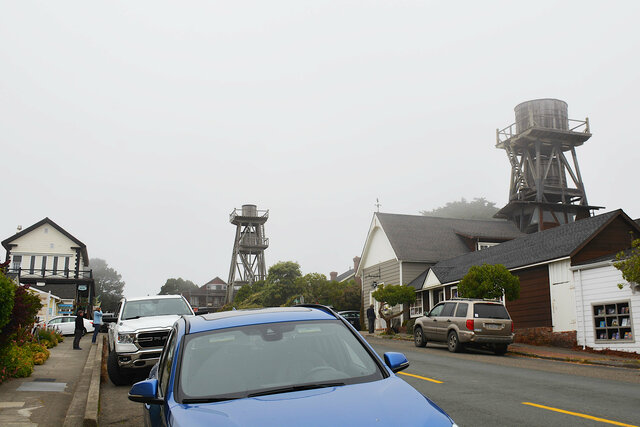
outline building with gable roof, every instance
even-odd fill
[[[612,267],[615,254],[630,247],[633,239],[640,237],[640,226],[621,210],[616,210],[517,238],[478,252],[474,252],[441,261],[428,268],[410,284],[417,289],[418,299],[424,300],[424,307],[432,307],[431,298],[435,293],[444,295],[446,299],[456,295],[457,285],[472,265],[501,264],[520,278],[520,298],[515,301],[507,301],[506,305],[517,329],[534,328],[546,328],[553,332],[578,331],[577,343],[598,348],[610,348],[615,345],[618,349],[634,351],[640,350],[640,346],[619,346],[627,331],[630,345],[635,330],[640,329],[640,316],[632,317],[633,309],[640,314],[640,295],[636,295],[634,284],[624,290],[618,289],[617,284],[623,281],[620,272]],[[617,314],[629,315],[615,319],[618,325],[608,325],[603,328],[596,328],[594,313],[589,305],[606,307],[614,303]],[[630,329],[621,329],[623,320]],[[625,309],[627,313],[617,313],[618,309]],[[613,319],[603,317],[601,321],[606,322]]]
[[[40,221],[8,238],[0,242],[6,251],[5,261],[11,261],[6,273],[22,285],[29,285],[43,292],[52,294],[70,303],[72,307],[67,306],[64,311],[69,312],[73,309],[91,307],[95,296],[95,284],[89,264],[89,260],[86,245],[52,220],[47,217]]]
[[[431,266],[443,260],[495,245],[524,235],[512,222],[504,220],[473,220],[432,217],[420,215],[406,215],[382,213],[376,212],[373,216],[356,275],[361,279],[363,306],[367,307],[372,303],[378,312],[379,304],[371,296],[379,284],[406,285],[411,283]],[[424,304],[421,298],[417,298],[410,310],[415,315],[422,313]],[[433,303],[446,297],[437,293],[432,298]],[[382,319],[377,319],[376,329],[384,327]]]
[[[227,288],[227,283],[217,276],[216,277],[203,285],[197,290],[187,292],[182,294],[194,308],[201,308],[211,312],[216,311],[224,305]]]

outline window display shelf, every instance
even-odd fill
[[[592,311],[594,320],[595,342],[612,341],[635,342],[632,327],[632,319],[629,301],[622,301],[613,303],[593,304]]]

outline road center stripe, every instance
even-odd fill
[[[433,379],[412,374],[401,372],[398,373],[401,375],[403,375],[413,377],[424,380],[440,384],[444,382]]]
[[[639,426],[618,422],[614,421],[596,417],[584,414],[573,412],[568,411],[556,408],[550,407],[528,402],[522,402],[523,405],[527,405],[544,409],[583,418],[619,426],[630,427],[637,427]]]

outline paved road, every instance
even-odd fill
[[[99,426],[140,426],[144,425],[142,409],[142,404],[133,402],[128,399],[128,392],[131,386],[115,386],[109,381],[101,385],[100,409],[98,422]]]
[[[605,426],[604,421],[616,422],[620,425],[640,426],[640,370],[579,365],[567,363],[510,356],[499,357],[490,353],[474,352],[455,354],[449,353],[444,346],[429,344],[427,348],[415,348],[412,342],[368,338],[370,342],[379,354],[389,351],[403,352],[411,362],[411,366],[400,376],[447,411],[461,427],[474,426]],[[127,400],[128,387],[117,387],[109,382],[101,385],[101,404],[99,425],[142,425],[141,405]],[[561,410],[599,418],[604,422],[554,411]],[[522,402],[543,406],[554,410],[530,405]],[[400,406],[398,410],[412,410]],[[416,375],[423,378],[413,377],[405,374]]]
[[[379,354],[389,351],[404,352],[412,365],[400,376],[443,408],[461,426],[571,426],[640,425],[640,370],[587,366],[554,361],[530,359],[511,356],[500,357],[481,352],[470,352],[458,354],[449,353],[444,346],[429,344],[427,348],[415,348],[412,342],[387,340],[370,337],[369,341]]]

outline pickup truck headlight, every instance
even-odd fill
[[[122,344],[127,343],[133,343],[135,339],[136,335],[135,334],[127,333],[119,333],[117,338],[117,342]]]

